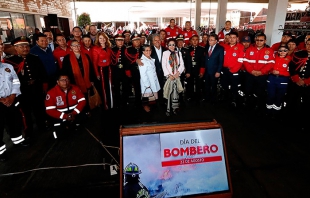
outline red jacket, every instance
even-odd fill
[[[229,68],[229,69],[231,73],[235,73],[239,71],[241,69],[243,61],[244,53],[244,47],[242,44],[238,43],[236,43],[236,44],[232,46],[229,44],[224,45],[224,62],[223,66]]]
[[[272,48],[275,53],[278,51],[278,50],[281,44],[281,42],[276,42],[278,43],[274,43],[271,47],[271,50]]]
[[[53,52],[53,55],[57,62],[60,69],[62,68],[62,62],[65,55],[69,54],[71,50],[70,51],[70,47],[67,47],[66,50],[64,50],[58,46]]]
[[[78,114],[82,111],[86,104],[86,101],[84,95],[81,91],[79,87],[75,85],[71,85],[71,87],[67,90],[67,94],[57,85],[56,86],[48,91],[46,96],[45,105],[46,109],[46,113],[50,116],[57,119],[67,119],[68,115],[68,113],[72,113],[74,115]]]
[[[81,52],[85,53],[86,54],[90,57],[91,57],[91,48],[89,49],[87,49],[83,46],[81,46]]]
[[[198,35],[196,31],[197,30],[193,30],[192,28],[189,30],[184,29],[181,34],[185,35],[184,36],[184,41],[186,45],[189,45],[189,40],[192,36],[197,35]]]
[[[274,60],[275,58],[273,50],[270,48],[264,47],[259,50],[258,50],[256,46],[250,46],[246,51],[245,56],[243,61],[245,68],[247,72],[252,73],[253,70],[260,71],[261,71],[263,75],[267,75],[273,67],[275,62]]]
[[[291,58],[288,56],[284,58],[280,58],[279,56],[276,56],[275,61],[275,63],[271,71],[274,70],[278,70],[279,72],[279,74],[277,75],[284,76],[288,76],[286,77],[290,76],[289,70],[288,66],[290,61],[291,61]]]
[[[91,49],[91,58],[93,63],[96,76],[99,76],[98,68],[96,67],[101,67],[110,66],[111,64],[111,50],[110,48],[106,48],[106,50],[102,49],[102,47],[100,46],[93,46]]]
[[[168,40],[170,38],[177,38],[175,37],[179,34],[182,34],[182,29],[177,26],[174,26],[173,30],[170,26],[170,24],[166,29],[165,27],[166,35],[166,39]]]

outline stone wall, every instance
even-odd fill
[[[12,12],[28,13],[44,15],[51,14],[57,14],[58,17],[71,18],[71,11],[70,0],[0,0],[0,10]]]

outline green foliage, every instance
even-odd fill
[[[87,25],[91,24],[90,14],[89,16],[89,14],[84,12],[85,13],[83,13],[79,16],[78,17],[78,26],[82,27],[80,26],[85,27]]]

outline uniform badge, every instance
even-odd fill
[[[12,71],[8,68],[5,68],[5,71],[9,73]]]
[[[226,51],[224,51],[224,55],[226,55]]]
[[[264,55],[264,59],[268,59],[269,57],[269,55]]]
[[[187,36],[187,33],[185,33],[185,36]]]
[[[177,31],[176,34],[179,34]]]
[[[233,53],[234,58],[236,56],[238,55],[235,53]]]
[[[75,92],[77,91],[73,90],[70,92],[74,95],[77,93]]]
[[[73,95],[72,98],[74,100],[76,100],[76,95]]]
[[[64,105],[64,101],[63,103],[62,98],[61,96],[57,96],[56,99],[56,104],[57,106],[61,106]]]
[[[238,50],[238,47],[235,47],[234,50]]]
[[[265,51],[265,54],[269,54],[271,52],[269,51]]]
[[[170,35],[170,32],[167,32],[167,35]]]
[[[254,52],[252,51],[251,50],[250,55],[254,55]]]
[[[287,64],[283,64],[283,67],[287,67]]]
[[[50,95],[48,93],[46,96],[46,100],[49,100],[50,99]]]
[[[106,61],[107,60],[103,60],[104,64]]]

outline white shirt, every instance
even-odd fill
[[[154,46],[156,53],[158,57],[160,63],[161,63],[162,57],[161,58],[162,54],[162,49],[161,45],[159,49],[158,49]]]

